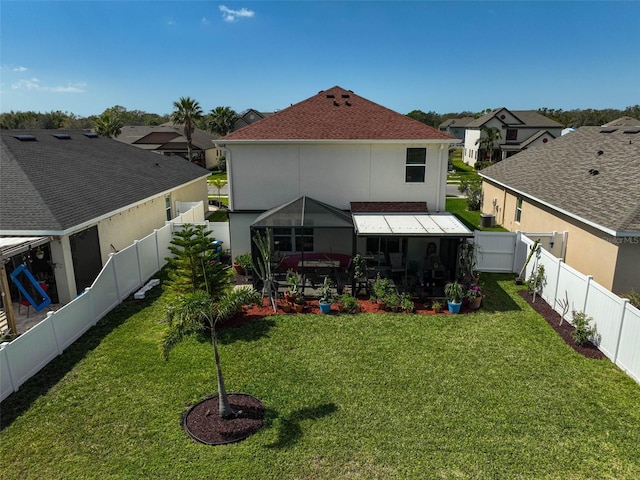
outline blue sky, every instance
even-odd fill
[[[88,1],[60,1],[2,0],[0,4],[0,111],[66,111],[81,116],[97,114],[114,105],[160,114],[171,113],[173,101],[188,95],[198,100],[206,113],[217,106],[229,106],[239,112],[249,108],[270,112],[287,107],[336,84],[403,114],[415,109],[443,113],[501,107],[514,109],[559,108],[621,108],[640,103],[640,2],[636,1],[446,1],[320,1]]]

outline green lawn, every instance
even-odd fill
[[[229,391],[249,393],[261,399],[267,409],[266,425],[255,435],[238,444],[213,447],[195,443],[182,431],[179,419],[188,406],[215,392],[214,367],[210,345],[205,338],[193,338],[179,345],[166,363],[160,352],[162,298],[119,307],[2,404],[1,477],[8,479],[120,479],[124,478],[199,479],[542,479],[640,479],[640,386],[607,360],[588,360],[567,347],[557,335],[516,293],[511,276],[482,274],[490,295],[480,313],[462,316],[389,314],[346,316],[294,315],[270,317],[221,333],[221,357]]]
[[[471,211],[467,210],[467,202],[466,198],[460,198],[448,197],[446,200],[446,211],[452,213],[458,217],[469,229],[474,230],[474,229],[486,231],[508,231],[500,226],[480,228],[480,211]]]

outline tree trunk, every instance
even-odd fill
[[[228,418],[233,417],[234,413],[229,404],[225,387],[217,345],[217,340],[215,332],[215,326],[212,326],[211,334],[217,373],[218,392],[219,402],[219,416],[222,418]]]

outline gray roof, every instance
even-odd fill
[[[473,117],[463,117],[461,118],[451,118],[446,120],[439,125],[439,128],[452,127],[465,127],[476,119]]]
[[[208,175],[208,171],[196,165],[174,156],[163,156],[101,137],[88,138],[83,131],[40,130],[2,130],[1,134],[0,153],[0,231],[7,236],[16,231],[38,234],[51,234],[69,229]],[[37,141],[24,141],[14,138],[19,135],[32,135]],[[68,134],[69,139],[58,139],[53,135]]]
[[[563,125],[533,110],[509,110],[505,108],[498,108],[467,124],[466,127],[471,128],[479,128],[482,126],[497,114],[500,110],[507,110],[524,123],[521,124],[513,124],[513,126],[547,128],[562,128]]]
[[[604,128],[584,126],[569,134],[556,139],[543,146],[528,149],[480,171],[481,176],[541,202],[610,233],[616,232],[620,235],[640,233],[640,128]],[[602,130],[615,130],[604,134]]]
[[[606,127],[611,126],[640,126],[640,121],[632,117],[628,116],[624,116],[602,125]]]
[[[124,126],[121,130],[121,134],[113,139],[123,143],[132,144],[153,133],[173,133],[175,137],[165,143],[151,144],[138,144],[137,147],[145,149],[156,149],[165,145],[176,144],[177,148],[186,150],[186,138],[184,135],[184,128],[181,126],[177,126],[170,122],[161,125],[153,126]],[[213,135],[196,127],[192,135],[192,144],[194,149],[207,150],[215,147],[214,142],[220,137],[217,135]]]

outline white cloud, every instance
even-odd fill
[[[201,21],[202,24],[204,25],[208,25],[210,23],[208,19],[205,17],[203,17]]]
[[[27,68],[23,66],[17,66],[12,69],[13,72],[23,72],[27,71]]]
[[[220,5],[219,8],[222,13],[224,21],[229,22],[235,22],[237,18],[250,18],[256,15],[254,11],[243,8],[239,10],[233,10],[229,8],[224,5]]]
[[[40,85],[40,80],[36,78],[32,78],[27,80],[25,79],[19,80],[11,85],[11,89],[18,90],[39,91],[61,93],[84,93],[87,85],[86,82],[80,82],[70,83],[65,86],[44,86]]]

